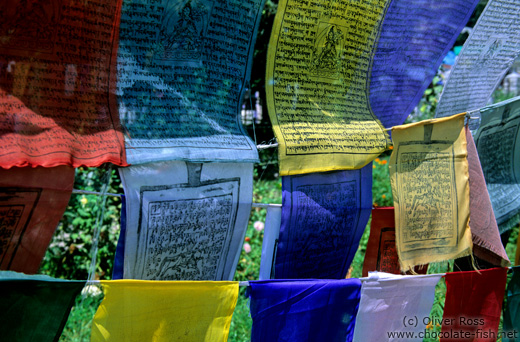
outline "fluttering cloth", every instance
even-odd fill
[[[0,167],[5,168],[27,166],[37,166],[52,167],[60,165],[69,165],[76,167],[83,165],[95,167],[108,162],[120,165],[126,165],[123,137],[120,125],[115,93],[117,82],[116,56],[118,45],[118,31],[122,0],[108,3],[90,0],[80,1],[65,0],[61,1],[34,1],[2,0],[0,6],[0,111]]]
[[[520,97],[515,98],[486,107],[481,109],[481,124],[475,135],[475,141],[489,194],[498,226],[501,233],[508,231],[520,222],[520,137],[519,133],[520,123]]]
[[[267,210],[264,233],[262,244],[262,250],[260,266],[259,277],[260,280],[266,280],[274,278],[274,265],[276,249],[278,243],[281,221],[282,207],[268,207]]]
[[[360,239],[368,221],[372,204],[372,164],[358,170],[290,176],[282,177],[282,218],[275,264],[275,279],[301,279],[310,278],[333,279],[341,279],[345,277],[358,247]]]
[[[440,342],[457,342],[462,341],[485,342],[497,341],[498,330],[507,277],[507,268],[494,268],[494,269],[480,270],[480,274],[474,271],[447,273],[445,277],[447,289],[443,316],[442,333],[446,335],[440,338]],[[470,334],[471,338],[461,338],[461,334]]]
[[[506,334],[503,338],[503,342],[518,342],[520,339],[520,267],[516,267],[512,268],[512,277],[507,286],[507,298],[505,302],[506,303],[503,316],[503,332]]]
[[[367,244],[362,273],[363,277],[368,276],[369,272],[376,271],[394,274],[401,274],[398,256],[395,241],[395,216],[393,207],[375,207],[372,211],[369,240]],[[423,274],[427,274],[428,265],[414,267],[414,273]]]
[[[0,169],[0,269],[28,273],[36,273],[59,222],[62,217],[70,198],[74,181],[74,168],[67,166],[59,166],[54,168],[32,167],[19,168],[15,167],[8,170]]]
[[[463,112],[476,110],[486,105],[494,90],[500,83],[516,58],[520,53],[520,35],[516,34],[520,29],[518,18],[520,10],[520,2],[513,0],[490,0],[487,5],[464,45],[451,71],[436,109],[436,117],[443,117]]]
[[[364,281],[361,290],[361,298],[354,331],[354,342],[381,341],[403,341],[403,337],[397,334],[402,333],[410,333],[406,341],[419,342],[423,340],[419,333],[424,331],[426,326],[429,322],[429,314],[432,307],[435,295],[435,287],[441,277],[440,275],[430,275],[404,276],[378,272],[369,272],[369,279]]]
[[[464,114],[447,118],[430,120],[407,125],[393,127],[394,149],[391,156],[389,168],[396,216],[396,242],[402,271],[411,270],[413,266],[456,258],[469,255],[472,247],[471,232],[469,226],[469,193],[467,152],[464,125]]]
[[[0,321],[1,337],[3,341],[48,342],[54,342],[58,341],[76,297],[84,286],[86,281],[69,281],[41,275],[27,275],[10,271],[0,272]]]
[[[206,161],[258,161],[258,154],[255,145],[248,136],[241,124],[241,102],[247,90],[257,32],[265,0],[221,0],[217,1],[201,0],[178,0],[160,1],[139,0],[135,1],[124,1],[122,10],[119,49],[117,58],[119,77],[117,89],[119,112],[126,132],[125,139],[128,161],[132,164],[169,160]]]
[[[487,189],[486,184],[477,152],[470,130],[467,126],[465,129],[467,142],[469,173],[470,197],[470,227],[473,244],[473,252],[475,256],[495,266],[508,266],[510,262],[503,245],[501,241],[500,235]]]
[[[389,146],[389,139],[382,125],[369,108],[368,91],[368,75],[383,16],[390,1],[384,0],[330,2],[322,0],[310,3],[293,0],[281,0],[278,5],[269,46],[266,76],[266,92],[268,109],[274,132],[279,144],[280,174],[284,176],[315,172],[361,168],[374,159]]]
[[[187,341],[200,342],[227,341],[231,319],[238,298],[238,282],[209,282],[116,280],[114,281],[101,281],[105,297],[98,309],[94,318],[91,336],[91,342],[132,342],[153,341],[157,342],[168,341]]]
[[[232,280],[244,240],[252,203],[252,193],[253,165],[249,163],[216,163],[198,164],[173,161],[132,166],[120,169],[121,176],[127,202],[126,213],[127,220],[124,253],[124,278],[156,280]]]
[[[374,53],[370,75],[369,92],[370,108],[386,128],[403,124],[405,120],[419,102],[448,51],[453,45],[459,34],[466,24],[479,0],[436,1],[424,0],[393,0],[388,7],[380,29],[380,33]]]
[[[252,342],[269,341],[324,341],[339,342],[352,341],[352,337],[360,296],[361,283],[359,279],[344,279],[342,280],[293,280],[251,281],[249,291],[251,301],[250,308],[253,322],[251,340]]]

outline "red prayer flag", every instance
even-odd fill
[[[398,256],[395,241],[395,226],[394,207],[377,207],[372,210],[372,217],[369,240],[367,245],[363,268],[363,277],[368,276],[368,271],[377,271],[395,274],[401,274]],[[415,267],[415,272],[421,274],[427,274],[428,265],[420,266]]]
[[[67,166],[60,166],[52,168],[45,168],[41,167],[33,168],[14,168],[7,170],[0,169],[0,269],[28,273],[36,273],[56,228],[67,206],[72,191],[74,180],[74,168]]]
[[[477,272],[473,271],[447,273],[445,277],[447,288],[443,319],[441,342],[471,341],[476,342],[494,342],[497,338],[502,306],[505,290],[507,274],[507,268],[493,268]]]
[[[7,169],[14,166],[38,166],[51,167],[61,165],[84,166],[98,166],[107,162],[125,166],[126,162],[123,137],[118,115],[116,93],[118,30],[121,8],[121,0],[111,2],[87,0],[83,1],[63,0],[37,1],[2,0],[0,5],[0,167]]]

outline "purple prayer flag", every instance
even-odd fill
[[[424,92],[432,80],[443,59],[451,48],[478,3],[478,0],[433,1],[429,0],[394,0],[390,5],[383,21],[373,61],[370,79],[369,100],[372,111],[386,128],[402,124],[420,100]]]
[[[361,169],[345,171],[288,176],[282,177],[282,218],[275,264],[275,279],[301,279],[308,278],[331,279],[340,279],[345,278],[370,215],[372,204],[372,162]]]
[[[339,342],[352,341],[355,321],[360,299],[361,281],[357,279],[344,279],[340,280],[293,280],[251,281],[249,291],[251,316],[253,321],[251,342],[266,341],[324,341]]]

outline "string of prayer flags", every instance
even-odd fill
[[[350,0],[332,4],[322,0],[309,3],[302,3],[296,0],[283,0],[279,2],[273,27],[268,52],[266,79],[266,91],[268,111],[279,146],[280,175],[284,176],[308,173],[362,168],[390,146],[389,138],[382,125],[370,110],[367,88],[369,70],[374,47],[385,12],[390,1],[385,0],[357,1]]]
[[[286,176],[282,178],[282,214],[280,232],[275,263],[275,279],[301,279],[306,278],[339,279],[345,278],[358,247],[360,239],[368,221],[372,204],[372,166],[370,164],[361,169],[348,171],[341,171],[293,176]]]
[[[71,195],[74,181],[74,168],[67,166],[59,166],[51,168],[38,167],[34,168],[28,167],[20,168],[14,167],[8,170],[0,169],[0,270],[10,270],[31,274],[37,272],[57,226],[65,211]]]
[[[372,210],[370,232],[369,239],[367,244],[363,267],[362,276],[367,277],[370,271],[376,271],[394,274],[401,274],[400,266],[395,241],[395,220],[393,207],[377,207]],[[428,265],[414,267],[414,273],[423,274],[427,274]]]
[[[243,128],[240,117],[241,103],[249,77],[257,32],[265,0],[221,0],[217,2],[208,0],[179,0],[161,1],[151,4],[148,0],[124,1],[122,12],[119,49],[117,58],[119,77],[117,89],[120,119],[126,131],[125,140],[129,163],[136,164],[169,160],[186,160],[194,162],[211,161],[258,161],[257,149]],[[150,16],[146,11],[156,14]]]
[[[475,135],[475,141],[491,202],[500,233],[506,232],[520,222],[520,137],[518,133],[520,128],[520,96],[481,109],[481,124]]]
[[[415,266],[471,255],[472,247],[471,232],[469,226],[469,176],[464,121],[465,113],[446,118],[430,120],[394,127],[392,133],[394,145],[389,166],[396,219],[396,243],[402,271],[410,270]]]
[[[419,332],[424,332],[429,314],[435,297],[435,287],[442,275],[401,276],[378,272],[370,272],[368,279],[363,282],[361,290],[361,298],[354,331],[353,342],[380,341],[395,341],[388,334],[393,333],[397,337],[399,333],[406,333],[407,341],[422,342]],[[406,318],[416,319],[411,323],[406,323]]]
[[[444,117],[454,114],[478,109],[485,106],[495,89],[501,81],[520,52],[518,48],[520,44],[520,22],[518,18],[520,14],[520,2],[507,0],[490,0],[465,43],[451,71],[436,109],[436,117]]]
[[[281,223],[282,207],[273,207],[269,206],[267,210],[262,247],[259,275],[259,280],[266,280],[274,278],[274,265],[276,248],[278,241]]]
[[[0,5],[0,34],[2,38],[0,45],[0,110],[2,114],[0,121],[0,168],[35,166],[52,167],[62,165],[77,167],[82,165],[95,167],[107,162],[126,166],[123,136],[118,117],[115,89],[117,80],[116,58],[121,0],[106,3],[89,0],[79,2],[67,0],[61,1],[40,1],[22,2],[15,0],[3,0]]]
[[[252,196],[253,165],[249,163],[188,163],[177,161],[170,161],[131,166],[119,169],[127,201],[126,215],[127,219],[124,253],[124,278],[155,280],[229,280],[233,278],[245,235],[251,208]]]
[[[512,267],[512,276],[507,286],[507,299],[505,300],[505,304],[503,316],[503,335],[502,342],[516,342],[520,337],[519,333],[520,329],[520,267]]]
[[[469,128],[465,126],[465,131],[467,143],[469,174],[470,196],[470,227],[473,244],[473,252],[475,256],[495,266],[507,266],[511,263],[502,244],[498,228],[482,171],[476,147]]]
[[[76,297],[85,285],[85,281],[72,281],[57,279],[41,275],[29,275],[8,271],[0,272],[0,328],[2,332],[2,341],[26,341],[51,342],[58,341]]]
[[[339,342],[352,341],[352,337],[360,296],[361,283],[359,279],[344,279],[340,280],[293,280],[249,281],[249,291],[251,316],[253,321],[251,338],[251,342],[266,341],[335,341]]]
[[[441,63],[467,22],[479,0],[440,1],[418,0],[392,0],[389,5],[380,29],[380,34],[377,41],[370,72],[369,97],[371,109],[385,127],[390,127],[403,124],[405,120],[419,102],[424,92],[431,82]]]
[[[495,341],[498,336],[498,330],[507,277],[507,268],[494,268],[485,270],[447,273],[445,277],[447,288],[443,318],[441,342],[455,342],[470,337],[472,341]]]
[[[112,341],[110,342],[173,341],[200,342],[227,341],[232,316],[238,297],[238,282],[230,282],[152,281],[130,280],[116,280],[114,281],[101,281],[105,296],[94,317],[91,335],[91,342]]]

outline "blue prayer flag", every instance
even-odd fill
[[[339,279],[345,278],[370,215],[372,204],[372,163],[361,169],[355,170],[324,173],[319,173],[282,177],[282,218],[275,265],[275,271],[274,278],[279,279],[302,279],[306,278]]]
[[[250,307],[253,323],[251,341],[296,341],[300,342],[309,341],[316,341],[343,342],[352,340],[356,315],[360,299],[361,281],[357,279],[344,279],[340,280],[287,280],[251,281],[249,292],[251,303]]]

